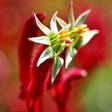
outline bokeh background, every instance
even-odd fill
[[[112,0],[72,0],[74,4],[74,12],[77,18],[79,14],[88,9],[92,9],[91,13],[87,18],[86,22],[91,29],[99,29],[100,33],[93,38],[87,45],[80,49],[71,66],[75,66],[83,68],[87,70],[88,74],[87,78],[82,81],[74,83],[71,85],[78,85],[78,94],[81,94],[81,98],[79,97],[80,95],[73,95],[71,103],[69,104],[71,108],[70,112],[112,112],[112,43]],[[19,39],[22,33],[23,27],[26,20],[31,16],[33,12],[39,13],[43,12],[47,14],[47,16],[44,22],[45,25],[49,26],[49,22],[52,15],[58,9],[58,16],[66,20],[67,16],[67,6],[70,0],[0,0],[0,112],[26,112],[26,104],[18,98],[19,86],[20,85],[19,78],[18,54],[18,47]]]

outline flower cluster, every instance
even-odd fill
[[[29,40],[35,42],[35,43],[39,43],[44,44],[49,46],[44,50],[40,56],[38,61],[37,63],[37,67],[48,59],[50,58],[54,58],[53,68],[52,69],[51,82],[53,83],[63,64],[64,64],[64,60],[60,57],[60,55],[65,49],[66,47],[65,62],[65,67],[67,68],[70,63],[75,55],[76,55],[77,51],[78,48],[84,46],[92,37],[98,33],[98,30],[90,30],[87,26],[87,24],[84,24],[86,18],[90,11],[91,10],[88,10],[83,13],[75,20],[73,11],[72,2],[69,5],[68,23],[67,23],[63,20],[61,18],[57,17],[57,10],[53,15],[50,24],[50,29],[42,24],[39,20],[35,13],[33,15],[36,22],[36,24],[41,30],[45,35],[46,36],[44,36],[29,38]],[[58,22],[61,28],[58,28],[57,26],[57,22]]]
[[[50,29],[42,24],[43,19],[45,18],[45,14],[37,14],[33,13],[33,17],[30,18],[26,23],[19,45],[19,58],[20,72],[21,88],[19,96],[27,102],[29,112],[42,112],[42,103],[41,105],[42,97],[44,91],[49,89],[51,91],[51,95],[54,101],[57,103],[58,107],[58,112],[63,112],[67,111],[65,106],[67,101],[68,93],[69,95],[70,83],[71,81],[86,76],[86,74],[85,70],[77,68],[73,68],[71,69],[66,73],[64,73],[64,69],[68,67],[69,64],[72,60],[77,52],[78,48],[81,47],[87,43],[94,35],[98,33],[98,31],[96,30],[90,30],[84,22],[86,18],[90,11],[90,10],[87,11],[83,13],[75,20],[73,10],[72,3],[71,1],[68,8],[69,10],[68,19],[68,23],[67,23],[63,20],[61,18],[57,17],[57,12],[54,13],[50,24]],[[32,55],[34,44],[35,43],[39,43],[41,44],[34,55],[33,59],[32,60]],[[45,34],[44,36],[36,37],[36,33],[40,30]]]

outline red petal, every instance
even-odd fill
[[[70,87],[70,83],[72,80],[76,80],[77,78],[81,78],[86,76],[87,74],[85,70],[77,68],[73,68],[69,70],[66,74],[62,76],[62,78],[59,84],[53,88],[52,87],[51,94],[54,98],[59,106],[60,104],[61,106],[61,108],[66,109],[65,106],[66,102],[67,104],[67,99],[70,92],[71,86]]]
[[[64,76],[63,74],[62,81],[66,84],[70,83],[70,81],[75,79],[84,77],[88,74],[87,73],[85,70],[78,68],[71,68]]]
[[[19,53],[19,67],[20,71],[19,69],[20,75],[20,79],[23,86],[27,86],[29,82],[29,77],[30,73],[29,73],[31,61],[32,52],[34,44],[35,43],[31,43],[26,39],[29,37],[37,36],[36,35],[37,31],[39,31],[39,30],[35,24],[32,16],[30,19],[29,18],[25,24],[24,28],[19,44],[19,50],[18,55]],[[45,14],[39,14],[37,15],[41,22],[42,20],[43,22],[44,17],[45,19]]]
[[[24,28],[19,44],[19,52],[18,50],[19,58],[19,74],[20,80],[22,84],[22,88],[20,88],[20,92],[19,97],[23,99],[27,98],[26,97],[26,91],[28,90],[26,90],[29,83],[30,77],[30,68],[32,55],[32,51],[34,46],[34,43],[30,43],[27,39],[30,37],[36,36],[36,34],[39,30],[35,24],[34,19],[33,21],[33,17],[32,17],[28,19],[25,24]],[[44,17],[45,19],[45,14],[39,14],[37,15],[41,22],[42,20],[43,22]]]
[[[49,59],[47,60],[38,67],[37,66],[37,62],[41,54],[46,47],[45,45],[40,45],[39,48],[38,48],[33,60],[31,67],[31,73],[30,82],[28,88],[28,95],[29,99],[35,100],[41,96],[43,92],[43,91],[47,86],[46,84],[45,86],[46,77],[50,76],[51,74],[51,66],[53,62],[53,60]]]

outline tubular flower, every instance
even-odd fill
[[[26,24],[19,46],[19,55],[20,75],[20,79],[22,84],[20,93],[20,97],[27,101],[28,108],[29,112],[42,112],[42,96],[44,92],[44,91],[49,89],[51,92],[50,94],[56,103],[58,104],[60,112],[65,112],[65,105],[67,101],[68,93],[69,93],[70,85],[71,80],[76,79],[78,78],[76,77],[82,77],[86,76],[86,72],[84,70],[75,68],[70,70],[64,76],[64,70],[65,66],[67,68],[69,64],[72,60],[76,54],[78,49],[79,48],[86,44],[94,35],[98,33],[98,31],[96,30],[90,30],[84,22],[86,18],[90,11],[90,10],[87,11],[83,13],[75,20],[73,13],[72,1],[69,5],[68,23],[67,23],[63,20],[61,18],[57,17],[57,10],[53,15],[50,24],[50,28],[49,28],[42,24],[42,20],[45,18],[45,14],[41,14],[35,15],[37,14],[33,13],[33,18],[30,19]],[[32,55],[34,43],[39,43],[41,44],[36,51],[33,58],[32,60]],[[36,37],[36,33],[37,33],[39,29],[45,34],[44,36]],[[56,26],[58,22],[59,26]],[[35,22],[37,24],[34,24],[34,20]],[[52,87],[51,85],[52,82]]]
[[[54,111],[57,112],[69,112],[69,111],[66,106],[68,104],[68,100],[71,88],[72,88],[71,82],[86,77],[87,74],[86,71],[80,68],[71,68],[68,72],[62,75],[61,79],[58,83],[57,85],[53,85],[51,89],[48,92],[51,97],[53,101],[49,102],[52,103],[47,106],[51,106],[53,102],[58,106],[56,107],[55,105],[54,107],[49,109],[49,107],[45,106],[45,108],[43,104],[39,105],[39,101],[37,99],[35,104],[34,107],[34,112],[45,112],[49,111],[50,112]],[[44,108],[47,110],[47,111],[45,111]]]
[[[45,35],[46,36],[44,36],[29,38],[29,40],[34,42],[37,43],[44,44],[48,46],[42,53],[39,58],[38,62],[37,63],[37,67],[38,67],[44,62],[48,59],[51,58],[51,59],[54,58],[53,66],[52,69],[51,82],[53,83],[62,66],[64,63],[63,57],[62,59],[60,56],[60,55],[65,48],[67,48],[66,54],[65,57],[65,67],[67,68],[69,64],[72,60],[75,55],[76,55],[77,51],[78,48],[84,46],[94,35],[98,33],[98,30],[90,30],[87,26],[87,24],[84,24],[85,20],[87,16],[90,12],[90,10],[88,10],[80,15],[75,21],[72,4],[72,2],[70,2],[69,6],[68,23],[67,23],[61,19],[62,18],[57,17],[57,10],[53,15],[50,24],[50,29],[41,23],[35,13],[33,13],[33,16],[35,20],[36,24],[41,30]],[[57,26],[57,22],[59,23],[60,27],[59,29]]]
[[[31,18],[30,18],[26,21],[22,35],[20,39],[18,52],[19,56],[19,72],[20,80],[22,84],[21,85],[20,97],[23,99],[27,98],[26,97],[27,86],[29,85],[30,79],[30,70],[31,66],[30,68],[31,65],[32,55],[34,44],[35,43],[31,43],[26,39],[30,36],[36,36],[37,32],[38,34],[39,29],[35,26],[34,21],[32,16]],[[45,14],[37,14],[37,15],[41,22],[42,20],[43,22],[44,17],[45,19]]]

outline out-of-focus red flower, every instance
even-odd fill
[[[17,97],[19,83],[16,82],[15,84],[14,82],[8,87],[7,92],[5,96],[6,96],[7,103],[9,108],[11,112],[27,112],[26,104],[27,103],[23,101]]]
[[[1,84],[7,81],[9,78],[11,74],[11,72],[12,72],[10,63],[4,53],[0,51],[0,84]]]
[[[69,109],[68,111],[66,106],[69,102],[68,103],[68,98],[70,93],[71,87],[72,89],[71,83],[73,80],[77,80],[78,79],[86,76],[86,72],[82,69],[77,68],[73,68],[71,69],[67,72],[68,73],[62,75],[62,77],[61,77],[59,82],[55,85],[53,85],[49,91],[49,95],[50,95],[52,99],[51,104],[51,106],[53,101],[55,106],[55,104],[58,106],[51,107],[57,112],[69,112]],[[38,110],[41,110],[43,106],[42,105],[41,103],[41,109],[38,101],[37,99],[35,106],[35,112],[38,112]],[[49,109],[50,112],[51,112],[52,108],[51,110]],[[45,112],[47,111],[42,111]],[[46,108],[48,108],[47,106]]]

